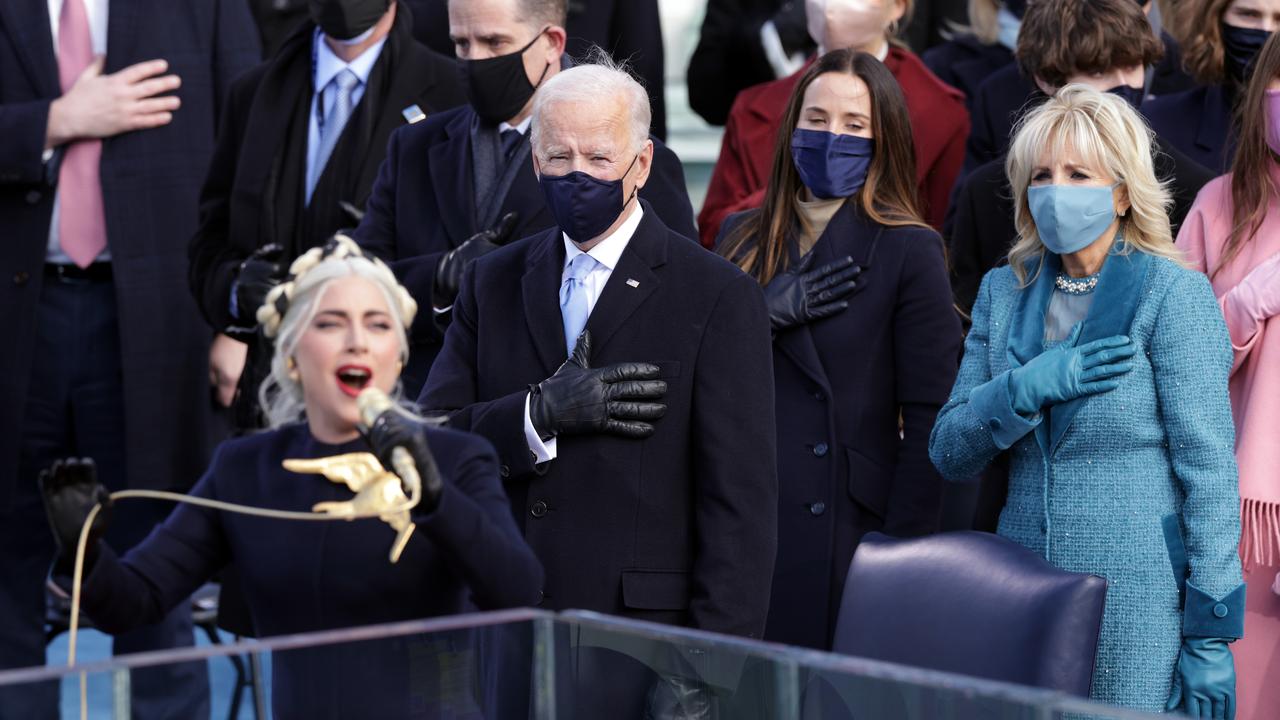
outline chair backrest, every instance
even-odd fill
[[[863,536],[849,569],[833,643],[836,652],[1068,692],[1082,697],[1089,694],[1106,594],[1106,581],[1099,576],[1062,571],[1021,545],[988,532],[960,531],[913,539],[895,539],[876,532]]]

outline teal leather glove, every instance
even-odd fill
[[[1185,637],[1175,669],[1173,690],[1166,706],[1166,712],[1179,711],[1193,718],[1211,718],[1217,720],[1233,720],[1235,716],[1236,679],[1233,657],[1229,647],[1230,640],[1222,638]]]
[[[1035,415],[1044,407],[1058,404],[1083,396],[1110,391],[1119,385],[1117,378],[1129,372],[1133,365],[1126,361],[1135,354],[1136,348],[1127,337],[1118,335],[1096,340],[1079,347],[1074,347],[1082,330],[1082,324],[1077,324],[1062,343],[1040,354],[1023,366],[1012,371],[1009,378],[1009,390],[1014,410],[1025,417]]]

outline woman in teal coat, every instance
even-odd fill
[[[1108,594],[1092,689],[1095,700],[1152,711],[1178,710],[1197,717],[1231,718],[1234,704],[1234,666],[1228,644],[1242,635],[1244,590],[1237,553],[1239,504],[1227,380],[1232,361],[1230,342],[1210,286],[1203,276],[1184,268],[1173,245],[1166,212],[1169,197],[1152,173],[1151,134],[1139,116],[1119,98],[1074,84],[1026,116],[1012,142],[1006,168],[1014,194],[1019,239],[1009,254],[1010,264],[987,273],[978,294],[959,376],[930,438],[930,456],[944,477],[955,480],[974,477],[1002,450],[1010,454],[1009,492],[997,530],[1067,570],[1099,574],[1108,580]]]

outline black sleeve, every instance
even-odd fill
[[[1010,192],[1005,182],[1001,164],[997,162],[985,165],[961,181],[953,200],[954,214],[949,243],[950,278],[956,304],[967,314],[971,311],[983,278],[987,272],[1000,264],[1016,237]]]
[[[614,5],[614,12],[611,19],[609,40],[612,56],[618,60],[628,62],[643,81],[650,98],[652,113],[651,133],[660,139],[666,140],[665,77],[665,64],[662,31],[657,0],[618,0]]]
[[[709,0],[697,45],[687,70],[687,88],[690,107],[711,125],[724,125],[734,100],[739,92],[747,87],[774,79],[774,71],[767,59],[760,41],[761,28],[780,3],[738,0]]]

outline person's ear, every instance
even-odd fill
[[[1126,216],[1131,208],[1131,202],[1126,184],[1121,183],[1114,191],[1113,196],[1117,214],[1122,217]]]
[[[552,25],[543,33],[546,39],[545,50],[546,55],[545,58],[547,63],[557,64],[560,62],[561,56],[565,53],[567,44],[567,32],[563,27],[556,25]]]
[[[635,186],[637,190],[644,187],[651,172],[654,152],[654,146],[652,140],[646,139],[644,146],[637,156],[636,163]]]
[[[1056,88],[1048,83],[1039,76],[1035,76],[1033,79],[1038,89],[1046,95],[1052,97],[1056,92],[1058,88]]]

